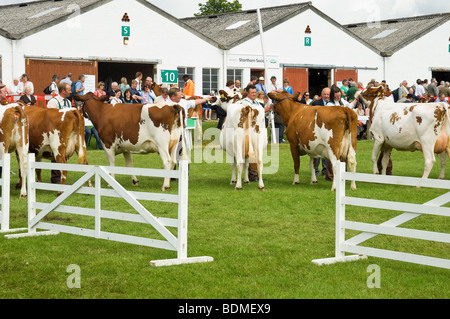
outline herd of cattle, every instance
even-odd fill
[[[34,152],[38,161],[44,158],[64,164],[76,151],[79,164],[87,164],[83,114],[88,117],[97,130],[110,165],[115,166],[115,155],[123,153],[127,166],[132,166],[132,153],[158,152],[165,170],[173,169],[180,158],[187,158],[185,138],[185,120],[188,115],[183,107],[174,103],[152,104],[108,104],[93,94],[89,93],[82,96],[75,95],[75,99],[82,102],[81,113],[75,109],[49,109],[36,106],[27,106],[19,102],[0,106],[0,158],[7,152],[15,152],[20,165],[19,181],[16,187],[21,189],[20,196],[26,197],[26,182],[28,152]],[[377,158],[382,149],[383,154],[381,174],[385,174],[392,149],[407,151],[421,150],[425,160],[423,178],[427,178],[438,154],[441,160],[441,172],[439,179],[444,177],[446,155],[450,156],[450,116],[447,103],[395,103],[384,100],[385,95],[391,94],[381,86],[368,88],[359,95],[370,111],[370,136],[375,140],[372,154],[373,172],[378,175]],[[269,94],[276,112],[281,115],[286,126],[286,133],[294,163],[294,185],[299,183],[300,155],[310,155],[311,183],[317,183],[313,162],[313,158],[327,158],[331,162],[334,174],[339,161],[347,161],[349,171],[356,172],[357,120],[356,112],[346,107],[332,106],[313,106],[300,104],[297,99],[299,93],[292,95],[284,91]],[[242,188],[242,173],[244,183],[248,182],[248,165],[254,165],[258,174],[258,188],[263,191],[263,153],[267,143],[267,132],[264,119],[264,110],[261,106],[247,102],[239,93],[221,91],[216,103],[228,112],[220,137],[221,148],[233,159],[231,183],[238,189]],[[167,190],[170,186],[170,179],[165,177],[162,189]],[[62,171],[61,183],[65,183],[67,172]],[[138,183],[136,177],[132,176],[133,185]],[[350,188],[357,189],[354,180]],[[41,172],[37,172],[39,181]],[[336,187],[333,181],[332,190]]]

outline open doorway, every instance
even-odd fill
[[[265,76],[265,70],[263,69],[251,69],[250,71],[250,75],[253,76],[254,76],[258,77],[259,80],[259,77],[263,77]]]
[[[447,71],[432,71],[432,77],[437,79],[438,86],[442,80],[443,81],[450,82],[450,70],[445,70]]]
[[[121,78],[124,77],[127,79],[127,83],[131,86],[131,81],[134,79],[137,72],[141,72],[143,75],[142,81],[145,82],[145,77],[150,76],[154,81],[154,72],[156,69],[154,64],[138,63],[114,62],[98,62],[98,82],[102,81],[105,82],[105,89],[110,90],[112,82],[117,82],[119,85],[121,82]]]
[[[316,95],[321,96],[322,89],[329,86],[329,81],[331,77],[331,70],[329,69],[309,69],[308,77],[309,89],[310,97],[312,98]]]

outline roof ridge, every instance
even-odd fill
[[[229,12],[221,13],[209,15],[201,16],[196,16],[190,17],[180,18],[180,20],[184,20],[197,19],[206,18],[216,16],[220,16],[237,14],[248,13],[253,13],[258,8],[253,8],[251,9],[244,10]],[[283,5],[267,7],[260,8],[262,11],[270,9],[279,8],[292,7],[299,6],[312,5],[312,1],[304,1],[306,2],[301,2]]]
[[[448,16],[450,19],[450,12],[446,12],[444,13],[430,14],[426,15],[416,16],[411,17],[393,18],[383,20],[375,21],[373,22],[386,23],[393,22],[395,21],[400,22],[411,21],[429,19]],[[345,27],[354,26],[362,26],[367,24],[368,23],[366,20],[365,22],[351,23],[342,25]]]

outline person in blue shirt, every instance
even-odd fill
[[[283,82],[283,90],[288,92],[289,94],[293,95],[293,90],[291,86],[289,84],[289,79],[287,78],[285,78]]]
[[[145,104],[149,103],[154,103],[155,98],[156,100],[156,96],[153,91],[154,90],[151,90],[149,85],[148,84],[144,84],[143,86],[144,90],[140,92],[140,93],[143,98],[142,102],[140,102]]]
[[[257,92],[262,91],[264,92],[264,95],[267,95],[266,87],[264,85],[264,77],[259,77],[259,80],[257,84],[255,85]]]

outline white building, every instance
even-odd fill
[[[35,86],[35,93],[41,93],[50,82],[53,74],[59,74],[62,79],[70,71],[76,80],[81,73],[87,75],[92,89],[98,81],[105,81],[107,85],[124,77],[130,82],[138,70],[161,84],[163,70],[178,70],[178,84],[183,87],[182,74],[189,74],[195,83],[195,95],[202,95],[223,88],[227,79],[240,79],[244,87],[249,81],[251,75],[265,76],[267,80],[274,74],[280,85],[283,78],[288,77],[294,89],[318,94],[323,87],[350,77],[365,84],[371,79],[386,80],[396,86],[403,79],[413,82],[417,78],[430,78],[436,70],[448,70],[450,50],[448,35],[450,14],[431,16],[429,20],[440,19],[423,28],[412,28],[406,24],[409,19],[400,19],[398,30],[407,30],[411,41],[397,44],[394,49],[384,47],[372,38],[385,30],[385,25],[394,25],[388,22],[380,22],[378,26],[363,24],[343,26],[317,9],[309,2],[260,9],[264,33],[263,43],[260,36],[257,10],[251,10],[205,17],[178,19],[163,11],[145,0],[46,0],[25,4],[0,7],[0,39],[1,77],[4,83],[10,84],[13,78],[27,72]],[[395,36],[395,32],[385,37],[388,42]],[[262,42],[265,50],[266,64],[263,59]],[[431,50],[430,41],[435,47]]]

